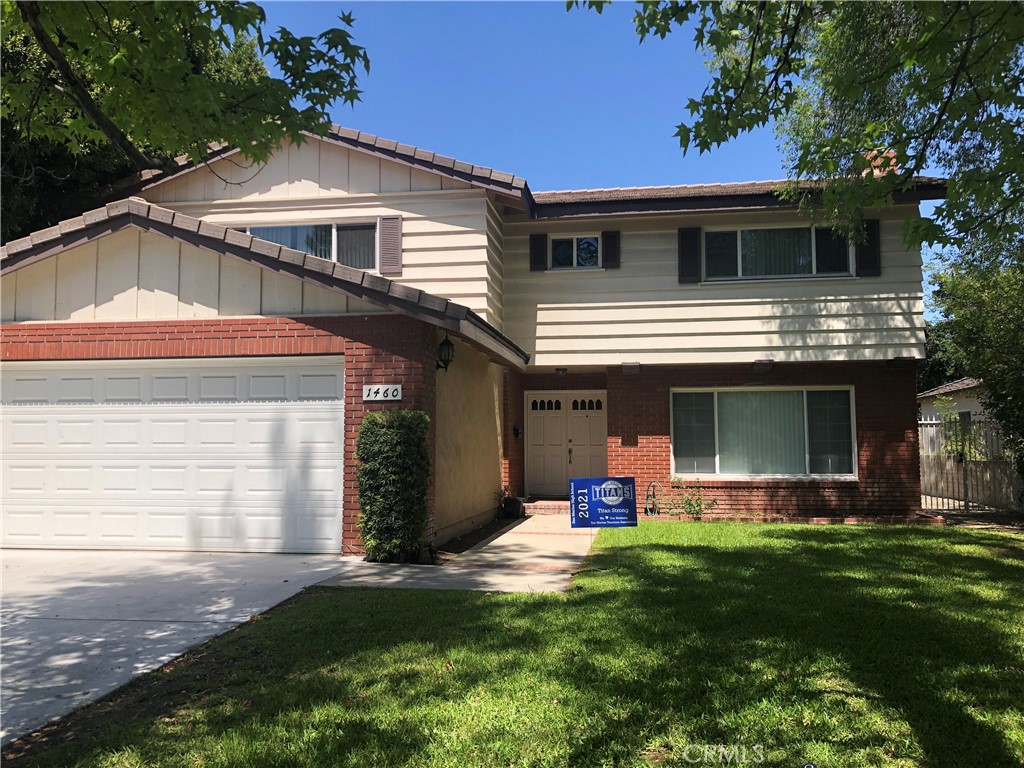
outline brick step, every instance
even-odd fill
[[[523,508],[526,515],[568,515],[570,511],[570,505],[568,500],[539,500],[535,501],[528,501]]]

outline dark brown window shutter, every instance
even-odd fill
[[[603,254],[603,267],[609,269],[618,269],[620,266],[620,233],[616,231],[601,232],[601,246]]]
[[[402,272],[402,216],[386,216],[379,219],[378,227],[379,231],[379,271],[381,275],[392,276],[400,276]]]
[[[701,228],[679,228],[678,233],[678,283],[683,284],[695,284],[700,282],[701,272]]]
[[[864,221],[866,241],[856,246],[856,276],[879,276],[881,272],[880,223],[878,219],[869,219]]]
[[[547,234],[531,234],[529,243],[530,267],[530,271],[547,271],[548,253]]]

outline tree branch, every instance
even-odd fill
[[[975,32],[977,20],[970,9],[967,10],[971,20],[967,38],[963,41],[964,47],[955,69],[950,78],[948,91],[940,106],[932,123],[931,128],[924,133],[919,154],[922,159],[926,157],[933,141],[942,125],[948,110],[956,95],[961,78],[967,71],[968,63],[973,46],[976,41]]]
[[[50,36],[41,22],[39,3],[34,1],[17,0],[17,5],[22,16],[32,33],[41,50],[63,79],[65,87],[64,91],[84,113],[139,170],[153,169],[166,170],[174,166],[172,162],[150,156],[139,150],[102,110],[92,97],[85,83],[76,75],[66,57]]]

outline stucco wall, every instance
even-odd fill
[[[436,545],[489,522],[494,517],[496,504],[494,495],[501,485],[500,424],[501,368],[489,362],[482,354],[459,342],[455,342],[455,358],[448,371],[437,370],[435,430]]]

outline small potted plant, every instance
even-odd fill
[[[519,499],[511,495],[510,487],[505,484],[502,488],[495,492],[495,498],[499,511],[500,516],[507,518],[517,518],[521,516],[521,503]]]

